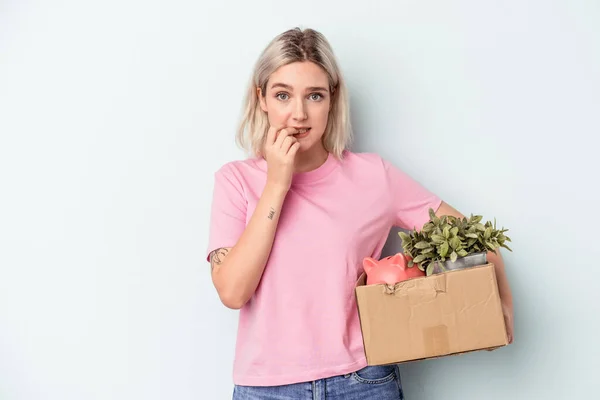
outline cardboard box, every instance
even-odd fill
[[[369,365],[382,365],[443,356],[503,346],[508,344],[505,326],[493,263],[481,266],[403,281],[393,286],[383,284],[365,285],[366,275],[363,273],[358,281],[355,289],[367,361]]]

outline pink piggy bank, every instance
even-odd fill
[[[415,265],[409,268],[407,259],[403,253],[399,253],[382,259],[378,261],[370,257],[363,258],[363,267],[367,277],[366,285],[383,283],[393,285],[396,283],[412,278],[425,276],[425,273],[422,271]]]

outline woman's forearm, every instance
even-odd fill
[[[267,261],[271,251],[282,207],[287,193],[287,189],[272,185],[266,185],[262,194],[247,226],[236,244],[230,249],[218,249],[215,254],[220,255],[217,260],[211,262],[213,270],[212,274],[213,282],[222,301],[228,308],[239,309],[252,297],[259,283]]]
[[[491,251],[487,253],[487,258],[488,262],[493,263],[495,267],[495,271],[497,283],[507,330],[508,339],[509,343],[512,343],[514,335],[513,308],[513,299],[505,268],[505,265],[499,249],[498,249],[496,254]]]

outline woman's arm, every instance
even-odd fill
[[[240,309],[253,295],[259,283],[271,250],[277,226],[287,190],[281,186],[267,185],[262,194],[255,210],[248,224],[237,243],[232,248],[221,248],[212,252],[210,256],[212,281],[223,304],[227,307],[233,309]]]
[[[509,343],[512,343],[513,339],[513,331],[514,327],[513,316],[513,301],[510,287],[505,270],[504,262],[499,250],[497,250],[498,254],[490,251],[487,254],[487,260],[494,264],[497,281],[504,315]],[[464,218],[465,216],[451,206],[444,202],[443,201],[435,214],[439,217],[446,215],[454,216],[460,218]]]
[[[267,163],[267,181],[257,205],[246,227],[234,246],[230,248],[221,248],[211,252],[211,276],[220,298],[224,305],[233,309],[241,309],[252,296],[258,286],[271,251],[283,204],[291,185],[296,156],[299,148],[299,141],[292,135],[299,131],[294,128],[279,128],[271,126],[268,131],[265,143],[265,155]]]

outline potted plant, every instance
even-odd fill
[[[434,274],[446,271],[471,267],[487,263],[487,252],[492,250],[495,254],[498,248],[502,247],[512,251],[505,243],[512,240],[504,234],[508,229],[497,229],[495,218],[493,224],[489,221],[481,224],[482,216],[478,215],[461,218],[450,216],[437,217],[430,207],[429,212],[430,219],[420,231],[415,230],[410,233],[399,232],[402,242],[404,253],[409,259],[408,266],[412,267],[415,265],[428,276]]]

